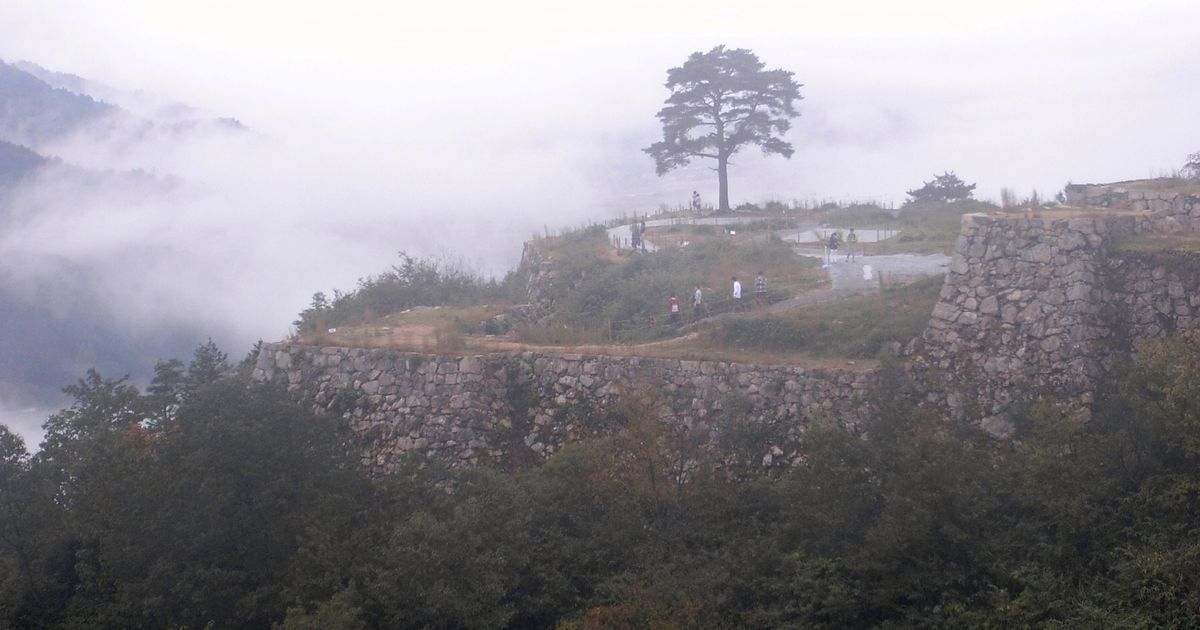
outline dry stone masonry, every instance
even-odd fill
[[[1090,409],[1097,385],[1116,353],[1133,351],[1143,342],[1195,325],[1200,308],[1200,282],[1195,255],[1124,253],[1112,247],[1121,239],[1158,230],[1160,216],[1143,214],[1103,214],[1070,218],[1043,218],[997,214],[964,216],[962,231],[939,299],[924,335],[910,347],[914,371],[931,401],[944,404],[954,417],[981,422],[992,434],[1007,436],[1014,428],[1006,415],[1021,398],[1048,392],[1084,413]]]
[[[873,374],[840,370],[634,357],[502,353],[460,357],[429,355],[388,350],[275,344],[263,348],[254,372],[258,379],[285,379],[291,388],[304,392],[319,411],[343,417],[363,440],[364,463],[376,474],[394,473],[404,455],[414,452],[453,467],[486,463],[515,463],[548,456],[573,440],[605,430],[604,417],[622,401],[634,397],[656,403],[660,419],[708,435],[720,434],[732,410],[752,421],[780,428],[780,443],[762,444],[761,462],[766,465],[785,463],[797,457],[793,442],[810,422],[821,416],[854,426],[866,417],[865,393],[874,381]]]
[[[1189,232],[1200,231],[1200,186],[1163,187],[1147,187],[1144,180],[1110,184],[1094,185],[1068,185],[1065,189],[1066,200],[1069,205],[1079,207],[1105,208],[1143,213],[1150,217],[1155,231],[1162,233]]]
[[[797,461],[796,439],[814,419],[821,417],[856,426],[870,416],[865,394],[879,378],[876,374],[839,370],[650,358],[525,352],[453,357],[384,350],[275,344],[261,351],[254,375],[261,379],[283,379],[322,412],[343,419],[362,440],[364,463],[376,474],[393,473],[408,454],[455,467],[492,463],[515,466],[549,456],[573,440],[615,429],[605,420],[627,400],[652,400],[657,419],[711,438],[719,437],[734,417],[772,427],[771,439],[761,445],[761,464],[772,467]],[[1117,247],[1125,239],[1163,232],[1174,234],[1200,227],[1200,198],[1179,191],[1151,192],[1115,185],[1106,187],[1068,187],[1068,197],[1109,211],[966,215],[939,300],[923,335],[908,345],[905,354],[912,377],[928,403],[958,421],[978,423],[999,438],[1013,433],[1011,414],[1021,401],[1046,393],[1087,415],[1099,384],[1116,356],[1137,351],[1146,341],[1200,325],[1200,255],[1168,252],[1138,253]],[[529,276],[529,307],[540,311],[560,281],[550,260],[528,245],[520,267]]]

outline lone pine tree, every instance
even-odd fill
[[[693,157],[716,159],[719,184],[719,210],[729,211],[728,168],[730,158],[747,145],[758,145],[765,155],[778,154],[790,159],[794,151],[792,145],[782,139],[790,127],[790,119],[798,115],[794,103],[802,98],[792,72],[779,69],[767,70],[755,54],[748,49],[727,49],[722,44],[705,53],[693,52],[682,66],[669,69],[666,87],[672,92],[657,115],[663,125],[663,139],[643,150],[655,159],[658,176],[688,164]]]
[[[906,202],[910,204],[927,203],[943,203],[971,199],[977,184],[968,184],[962,180],[952,171],[948,171],[923,184],[920,188],[907,191],[906,194],[911,198]]]

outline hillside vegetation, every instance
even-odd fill
[[[558,338],[582,342],[646,340],[679,334],[676,328],[668,325],[667,301],[673,293],[680,301],[684,314],[689,313],[692,294],[697,285],[702,287],[710,314],[732,309],[730,294],[733,277],[739,277],[748,300],[755,276],[761,271],[769,280],[772,302],[821,285],[824,281],[817,260],[796,257],[789,245],[771,235],[766,223],[760,226],[738,226],[737,235],[730,235],[718,226],[685,226],[653,229],[649,237],[663,246],[655,252],[633,251],[614,252],[603,229],[591,229],[556,244],[547,253],[555,258],[557,279],[547,296],[553,303],[551,322],[546,326],[524,328],[518,332],[523,339],[534,341]]]
[[[720,322],[698,343],[701,347],[716,350],[738,348],[757,351],[767,357],[801,353],[817,357],[875,358],[879,356],[887,344],[906,344],[924,330],[943,283],[941,277],[931,277],[909,284],[885,288],[880,292],[819,304],[785,313],[760,317],[731,319]]]
[[[0,627],[271,627],[288,628],[601,627],[1049,627],[1082,628],[1190,627],[1200,606],[1199,576],[1200,462],[1200,335],[1193,334],[1145,347],[1137,363],[1117,370],[1090,422],[1079,422],[1035,403],[1019,414],[1014,439],[998,444],[973,427],[949,424],[920,410],[900,372],[888,369],[874,399],[878,413],[864,427],[870,439],[831,423],[817,423],[804,435],[804,462],[767,479],[733,481],[758,469],[757,454],[775,428],[729,413],[721,458],[651,415],[652,401],[630,403],[596,422],[611,429],[525,470],[448,472],[418,465],[388,480],[368,481],[334,423],[314,417],[276,387],[250,385],[212,348],[202,348],[189,366],[165,364],[148,393],[93,373],[69,390],[77,402],[49,420],[43,451],[31,456],[14,434],[0,431]]]

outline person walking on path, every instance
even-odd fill
[[[742,300],[742,286],[735,275],[732,279],[733,286],[732,291],[732,297],[734,301],[733,311],[740,311],[744,310],[744,304]]]
[[[858,241],[858,237],[855,232],[854,228],[850,228],[846,238],[846,261],[854,260],[856,255],[856,250]]]
[[[704,307],[702,291],[700,285],[696,285],[693,296],[693,321],[697,321],[701,318]]]
[[[767,282],[762,272],[760,271],[755,279],[754,298],[754,306],[756,310],[766,305],[767,298]]]
[[[669,319],[672,326],[676,326],[679,324],[680,310],[680,303],[674,292],[672,292],[668,301],[668,305]]]
[[[700,194],[694,190],[692,196],[691,202],[692,210],[697,213],[700,212],[702,203]]]
[[[839,234],[835,231],[830,236],[828,242],[828,249],[829,253],[827,257],[827,262],[831,263],[835,261],[839,246],[840,240]]]

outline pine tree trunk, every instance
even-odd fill
[[[728,182],[727,157],[721,155],[718,159],[719,197],[719,211],[724,213],[730,211],[728,191]]]

